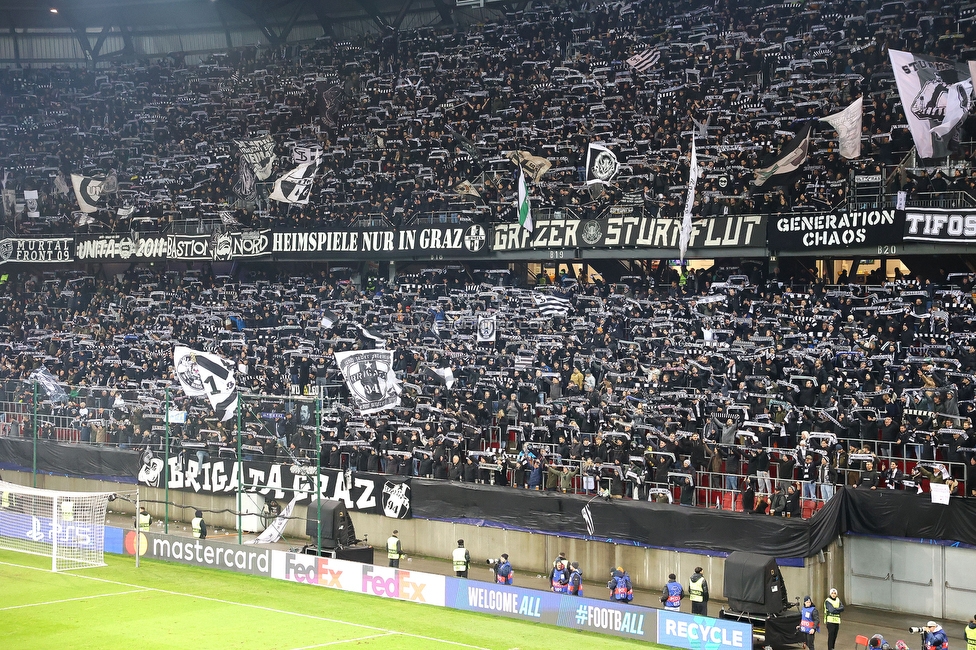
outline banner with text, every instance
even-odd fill
[[[904,217],[903,213],[892,209],[809,214],[787,214],[771,216],[767,231],[769,250],[774,251],[814,251],[824,249],[884,245],[901,243]]]
[[[491,249],[496,252],[542,249],[633,247],[650,248],[678,248],[682,219],[625,215],[618,215],[599,220],[551,219],[536,219],[532,233],[515,223],[493,225]],[[694,220],[688,249],[703,249],[765,247],[766,218],[758,215],[726,215]]]
[[[939,208],[914,208],[908,207],[905,212],[904,240],[911,241],[956,244],[969,244],[976,243],[976,208],[943,209]]]
[[[247,491],[254,491],[269,498],[289,501],[296,495],[300,504],[308,502],[315,491],[315,468],[258,461],[243,461],[241,468],[234,460],[214,460],[201,463],[194,458],[184,461],[178,456],[169,457],[168,488],[207,494],[235,494],[241,481]],[[319,493],[323,499],[343,501],[348,510],[397,518],[411,518],[411,502],[410,479],[401,477],[361,472],[351,474],[335,469],[322,468],[319,478]],[[147,454],[138,475],[138,483],[151,487],[164,487],[163,460]]]
[[[131,259],[143,259],[147,260],[168,259],[194,261],[222,261],[270,257],[271,229],[213,233],[212,235],[172,235],[131,233],[98,235],[80,235],[76,237],[75,254],[78,261],[123,261]]]
[[[415,257],[419,259],[449,259],[456,256],[474,255],[485,251],[487,242],[487,228],[479,224],[462,224],[458,225],[429,225],[397,229],[344,229],[313,231],[277,231],[273,233],[272,251],[276,259],[329,259],[333,260],[362,259],[365,254],[389,258]]]
[[[21,262],[32,263],[52,263],[69,262],[73,260],[73,253],[74,243],[72,238],[63,238],[7,238],[0,240],[0,264]]]

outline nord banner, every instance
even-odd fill
[[[242,483],[244,491],[258,493],[269,498],[290,501],[293,496],[299,496],[299,503],[307,503],[315,492],[316,468],[256,461],[243,461],[240,467],[235,460],[217,460],[200,463],[195,459],[184,460],[179,456],[172,456],[168,463],[168,487],[205,494],[234,494]],[[343,501],[348,510],[373,514],[380,514],[393,518],[411,518],[411,497],[410,480],[400,477],[362,472],[347,474],[339,470],[323,468],[318,479],[319,493],[322,499]],[[147,454],[138,475],[138,482],[149,487],[164,487],[165,481],[163,460]]]
[[[815,251],[821,249],[843,248],[895,244],[902,242],[904,213],[892,209],[812,214],[788,214],[771,216],[768,228],[768,244],[771,251]]]
[[[931,242],[954,244],[967,244],[976,243],[976,209],[906,208],[905,217],[904,239],[908,241]]]
[[[442,259],[447,255],[473,255],[481,253],[487,248],[487,229],[479,224],[460,225],[429,225],[398,229],[350,229],[315,231],[277,231],[273,233],[272,251],[277,259],[362,259],[363,255],[378,254],[384,258],[411,257],[422,259]]]
[[[538,219],[531,234],[517,223],[495,224],[492,235],[492,250],[497,252],[539,249],[628,247],[655,248],[678,248],[682,219],[620,215],[599,220],[553,219]],[[725,215],[694,220],[689,249],[765,247],[766,218],[758,215]]]
[[[271,231],[266,229],[249,231],[215,233],[211,235],[168,235],[135,233],[96,235],[78,235],[75,240],[76,259],[80,261],[122,261],[133,259],[156,260],[161,259],[230,261],[228,260],[270,257]]]

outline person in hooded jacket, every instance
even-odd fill
[[[708,584],[703,575],[703,567],[696,567],[689,581],[689,595],[692,605],[692,614],[698,615],[707,616],[707,608],[709,597]]]

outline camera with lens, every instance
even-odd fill
[[[913,626],[908,628],[909,633],[914,634],[923,634],[927,632],[927,628],[924,626]]]
[[[487,559],[486,560],[486,564],[490,566],[496,566],[496,567],[501,564],[501,559],[499,558],[489,558]]]

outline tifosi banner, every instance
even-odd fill
[[[269,498],[289,501],[296,496],[299,503],[306,503],[314,493],[316,468],[257,461],[244,461],[240,469],[234,460],[214,460],[201,463],[193,456],[184,462],[178,455],[169,458],[168,487],[206,494],[236,494],[239,481],[239,470],[248,491],[255,491]],[[323,499],[342,501],[347,509],[372,514],[380,514],[393,518],[409,518],[411,514],[411,499],[410,480],[400,477],[362,472],[347,475],[340,470],[323,468],[319,477],[319,492]],[[138,476],[139,483],[151,487],[164,487],[163,462],[147,454]]]
[[[416,257],[422,259],[442,259],[446,255],[470,255],[480,253],[487,247],[487,229],[479,224],[463,225],[431,225],[401,229],[374,229],[364,230],[342,229],[323,231],[312,231],[274,232],[272,249],[276,258],[284,260],[293,259],[363,259],[363,255],[378,254],[387,257]]]
[[[49,263],[68,262],[73,261],[73,240],[69,238],[9,238],[0,240],[0,264],[11,262]]]
[[[908,208],[905,213],[904,239],[907,241],[932,242],[952,244],[969,244],[976,243],[976,209]]]
[[[496,224],[493,228],[492,251],[536,249],[631,247],[656,248],[678,248],[682,220],[677,218],[626,216],[612,216],[604,220],[538,219],[531,234],[517,223]],[[708,249],[765,246],[765,217],[756,215],[725,215],[693,221],[689,249]]]
[[[143,234],[135,233],[96,235],[78,235],[75,240],[76,259],[80,260],[121,261],[132,259],[228,260],[270,257],[271,230],[261,230],[226,232],[198,236]]]
[[[767,231],[769,249],[776,251],[796,251],[896,244],[901,242],[904,214],[887,209],[813,214],[794,214],[771,216]]]

